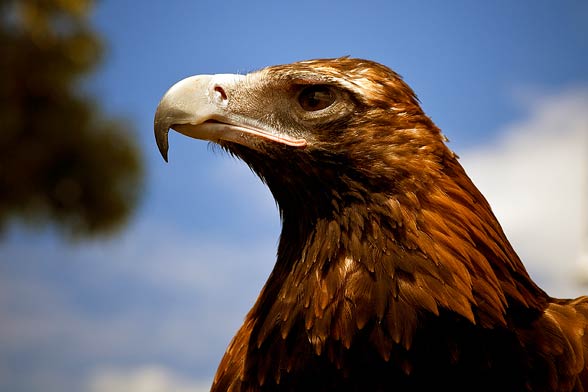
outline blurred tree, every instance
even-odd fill
[[[10,219],[17,217],[34,224],[56,222],[68,232],[76,236],[108,231],[121,225],[136,203],[139,195],[142,176],[141,159],[137,145],[130,133],[125,131],[127,125],[118,120],[105,118],[96,102],[81,93],[80,82],[100,61],[101,43],[95,32],[91,30],[88,18],[94,0],[0,0],[0,230]]]

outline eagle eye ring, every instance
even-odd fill
[[[312,112],[322,110],[332,105],[336,99],[336,95],[330,86],[320,85],[313,85],[303,88],[298,95],[297,99],[300,106],[304,111]]]

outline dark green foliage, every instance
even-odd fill
[[[137,143],[127,129],[129,125],[119,120],[106,118],[96,101],[81,94],[80,83],[99,61],[101,53],[101,41],[90,28],[87,18],[92,6],[92,1],[68,0],[0,0],[0,228],[13,218],[24,218],[28,222],[36,224],[56,222],[66,231],[76,236],[105,232],[120,226],[136,204],[141,189],[142,167]]]

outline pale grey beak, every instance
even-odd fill
[[[160,152],[165,161],[168,162],[168,137],[169,129],[185,124],[197,125],[207,120],[212,112],[216,112],[216,106],[212,102],[210,91],[211,83],[213,79],[213,75],[199,75],[184,79],[174,85],[165,93],[158,106],[155,115],[154,124],[155,138]]]

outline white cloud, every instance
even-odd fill
[[[87,386],[87,392],[204,392],[210,390],[210,382],[196,381],[181,376],[167,368],[155,365],[126,370],[114,368],[99,369],[91,376]]]
[[[502,136],[494,144],[473,149],[461,154],[463,166],[488,200],[519,255],[534,277],[542,284],[549,294],[556,296],[575,296],[588,289],[578,286],[578,261],[580,256],[582,225],[586,225],[586,210],[588,199],[588,90],[571,90],[558,94],[527,100],[528,118],[507,127],[500,132]]]

